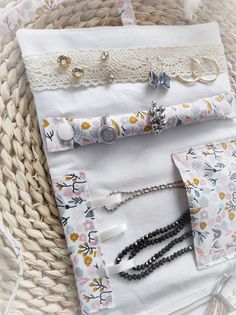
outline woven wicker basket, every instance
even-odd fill
[[[53,195],[50,180],[40,137],[33,98],[27,81],[19,47],[15,38],[15,32],[19,26],[30,28],[43,28],[92,27],[106,25],[121,25],[116,6],[114,0],[106,0],[80,1],[72,0],[66,1],[54,9],[49,10],[27,25],[16,26],[14,30],[1,39],[0,54],[0,91],[1,95],[0,114],[0,155],[1,159],[0,180],[0,203],[1,213],[4,223],[18,240],[22,247],[25,263],[24,279],[20,285],[11,315],[42,315],[46,314],[57,315],[63,315],[80,314],[76,290],[71,266],[63,233]],[[225,47],[232,86],[236,91],[236,19],[235,14],[236,4],[229,0],[221,1],[203,0],[204,7],[194,16],[193,23],[201,23],[216,20],[220,23],[222,39]],[[154,24],[185,24],[182,1],[162,0],[147,0],[145,1],[132,1],[138,25]],[[0,313],[9,298],[13,283],[16,279],[16,272],[17,262],[14,254],[0,237],[1,254],[6,262],[0,265],[0,273],[3,279],[0,283]],[[20,1],[2,1],[1,9],[2,13],[5,6],[10,7],[15,5]]]

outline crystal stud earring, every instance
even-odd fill
[[[104,61],[108,61],[109,59],[109,52],[107,51],[103,51],[101,55],[101,59],[104,63]]]
[[[101,56],[101,60],[103,64],[103,66],[106,70],[107,80],[108,78],[109,83],[113,83],[114,79],[114,76],[110,69],[108,61],[109,61],[109,56],[110,58],[109,51],[102,51]]]
[[[84,69],[77,67],[76,67],[72,69],[72,74],[74,78],[80,80],[84,75],[84,71],[85,73]]]
[[[60,55],[57,59],[57,63],[59,67],[65,68],[69,67],[69,66],[71,63],[71,58],[67,56],[63,55]]]
[[[108,78],[111,83],[114,81],[114,76],[110,71]]]

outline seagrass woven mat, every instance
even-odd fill
[[[80,314],[73,274],[62,229],[50,184],[50,180],[40,137],[33,99],[26,77],[19,47],[15,38],[15,32],[19,27],[40,28],[92,27],[106,25],[121,25],[116,6],[113,0],[97,0],[83,1],[70,0],[60,5],[44,11],[32,22],[26,25],[20,20],[15,29],[1,39],[0,44],[0,168],[0,217],[21,245],[25,262],[24,278],[20,285],[11,315],[42,315],[46,314],[57,315],[63,315]],[[203,0],[203,7],[194,15],[192,23],[201,23],[216,20],[220,25],[222,38],[225,48],[232,87],[236,90],[236,1],[223,0]],[[183,12],[183,1],[163,0],[153,0],[137,1],[132,1],[138,25],[163,24],[186,24]],[[16,279],[17,262],[14,254],[0,237],[0,256],[1,260],[0,269],[0,314],[10,296],[12,284]],[[19,1],[0,1],[0,12],[9,7],[16,5]],[[47,5],[50,0],[44,0]]]

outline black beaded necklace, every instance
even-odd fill
[[[178,219],[178,220],[162,228],[157,229],[143,236],[123,249],[118,255],[115,261],[115,264],[119,264],[125,256],[129,254],[128,259],[132,259],[134,257],[143,249],[149,246],[157,244],[162,242],[177,235],[190,221],[189,209]],[[125,272],[120,272],[119,275],[124,278],[130,280],[139,280],[147,276],[155,270],[163,265],[172,261],[176,259],[184,254],[193,250],[193,246],[191,245],[179,250],[172,254],[166,257],[163,257],[169,250],[177,244],[180,243],[193,234],[189,231],[172,240],[163,248],[144,263],[137,266],[133,268],[131,273]]]

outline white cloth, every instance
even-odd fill
[[[178,127],[164,132],[159,136],[149,135],[123,139],[112,145],[98,144],[63,152],[47,153],[48,162],[51,174],[57,176],[79,169],[86,173],[92,197],[105,195],[114,190],[129,190],[180,179],[179,175],[170,157],[170,153],[191,145],[197,145],[234,136],[236,124],[232,119],[231,120],[213,121],[195,125]],[[42,91],[34,93],[39,122],[45,117],[71,115],[81,117],[94,116],[106,114],[117,114],[135,111],[141,108],[148,109],[153,99],[166,106],[210,96],[230,90],[228,75],[222,74],[213,84],[205,85],[200,83],[185,85],[173,80],[170,90],[153,89],[144,83],[117,84],[90,88],[71,88],[66,90]],[[141,281],[128,282],[117,275],[111,277],[116,307],[103,312],[101,314],[118,315],[166,315],[210,293],[215,284],[219,280],[228,263],[218,264],[206,270],[197,271],[193,253],[189,253],[169,264],[163,266]],[[67,30],[19,30],[17,36],[24,56],[49,52],[71,50],[81,48],[94,48],[101,47],[109,51],[109,47],[134,47],[203,44],[215,44],[221,41],[216,22],[202,25],[184,26],[146,26],[114,27]],[[128,230],[116,239],[110,239],[102,244],[106,262],[113,263],[118,252],[144,234],[173,221],[187,208],[187,200],[184,191],[158,192],[129,202],[112,214],[108,214],[102,209],[97,209],[95,213],[98,225],[101,229],[118,221],[127,221]],[[138,255],[137,261],[143,261],[160,249],[159,245],[147,249]],[[186,241],[185,246],[190,243]]]

